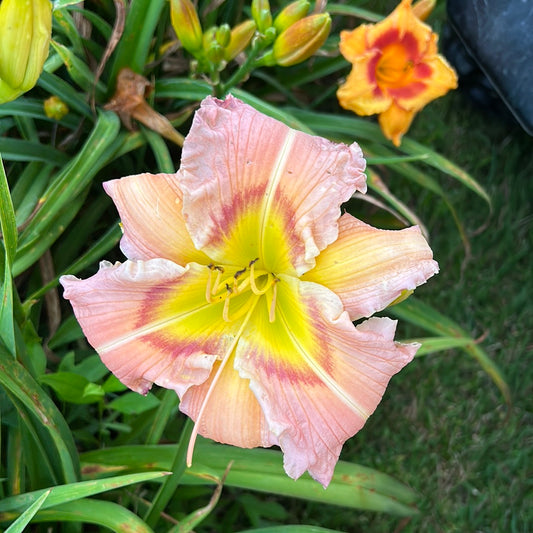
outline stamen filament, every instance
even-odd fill
[[[224,355],[214,377],[204,398],[197,416],[189,441],[186,459],[187,467],[191,467],[194,448],[199,428],[200,422],[204,413],[209,399],[217,383],[241,336],[244,329],[248,323],[257,302],[260,299],[256,296],[252,301],[246,316],[229,348]]]
[[[212,285],[212,265],[208,265],[209,271],[207,283],[205,297],[206,295],[206,300],[208,303],[212,303],[211,295]]]
[[[272,298],[270,303],[269,314],[269,322],[272,323],[275,321],[275,314],[277,295],[277,284],[279,280],[278,278],[274,278],[274,280],[272,290]]]

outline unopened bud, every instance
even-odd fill
[[[247,20],[234,27],[231,31],[230,40],[224,51],[224,59],[228,61],[232,60],[248,46],[256,30],[256,23],[252,20]]]
[[[305,17],[309,11],[310,3],[306,0],[296,0],[285,7],[276,17],[273,24],[279,34],[280,33],[299,20]]]
[[[229,24],[223,24],[217,28],[215,37],[218,44],[223,47],[227,47],[230,41],[231,35],[231,30]]]
[[[209,28],[203,33],[203,49],[206,53],[208,49],[209,49],[212,44],[216,42],[216,35],[217,27],[213,26]]]
[[[58,121],[68,114],[69,110],[68,106],[56,95],[50,97],[44,101],[44,110],[47,117]]]
[[[191,0],[171,0],[171,23],[175,32],[183,47],[187,50],[192,53],[198,52],[202,47],[202,29],[196,9]]]
[[[331,26],[331,16],[327,13],[320,13],[303,18],[293,24],[279,35],[274,42],[273,51],[273,55],[276,63],[281,66],[291,66],[306,60],[314,54],[325,42],[329,34]]]
[[[268,28],[272,26],[272,17],[268,0],[252,0],[251,11],[252,17],[256,24],[258,30],[263,34]]]
[[[418,19],[422,21],[426,20],[431,13],[434,8],[436,4],[436,0],[419,0],[412,5],[412,10],[415,15]]]
[[[52,16],[52,6],[50,0],[3,0],[0,5],[0,104],[9,101],[32,88],[37,82],[48,54],[51,34]]]

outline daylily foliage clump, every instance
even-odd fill
[[[385,136],[399,146],[403,135],[407,132],[416,113],[431,101],[457,87],[457,76],[444,57],[438,54],[437,42],[439,36],[417,17],[411,5],[411,0],[402,0],[395,10],[381,22],[372,25],[364,24],[358,26],[352,31],[340,31],[340,52],[352,65],[352,69],[344,84],[338,89],[337,96],[341,106],[360,115],[369,115],[378,114],[379,123]]]
[[[377,230],[346,213],[341,215],[341,206],[355,191],[366,192],[365,163],[359,146],[339,144],[294,130],[230,96],[223,101],[210,97],[204,100],[184,144],[180,168],[176,174],[140,174],[104,183],[120,214],[124,232],[121,247],[128,260],[121,264],[102,263],[99,272],[85,281],[68,275],[60,280],[88,339],[109,369],[128,387],[145,395],[154,383],[178,392],[181,410],[196,421],[188,457],[191,462],[195,434],[240,447],[281,446],[286,472],[295,479],[306,471],[327,487],[344,442],[360,429],[380,401],[390,378],[412,359],[419,345],[394,343],[395,322],[387,318],[368,318],[427,280],[439,270],[427,243],[417,227],[396,231]]]

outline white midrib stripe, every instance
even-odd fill
[[[293,129],[288,128],[286,137],[273,168],[265,193],[265,198],[261,215],[261,220],[259,230],[259,241],[262,254],[262,261],[266,255],[265,244],[264,238],[266,226],[270,213],[275,194],[282,176],[292,147],[294,143],[296,133]]]

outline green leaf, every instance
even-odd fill
[[[505,378],[502,372],[499,368],[479,345],[470,337],[468,333],[452,320],[416,298],[410,297],[409,299],[402,302],[389,308],[390,312],[400,318],[443,337],[454,337],[460,339],[470,338],[470,343],[465,344],[462,348],[465,352],[477,360],[480,365],[483,369],[491,378],[500,390],[507,404],[511,405],[511,393]]]
[[[71,432],[63,417],[53,402],[39,386],[26,369],[0,346],[0,385],[6,391],[21,415],[22,419],[30,423],[27,417],[31,414],[49,437],[50,443],[45,452],[50,455],[50,463],[56,465],[58,477],[66,482],[72,482],[77,480],[79,472],[78,456]]]
[[[105,100],[106,88],[99,80],[97,83],[94,73],[90,69],[80,58],[76,56],[74,52],[65,46],[52,40],[51,44],[62,59],[67,69],[69,74],[75,83],[79,85],[83,89],[85,93],[92,94],[94,89],[98,101]]]
[[[74,5],[82,2],[84,0],[54,0],[53,3],[53,9],[55,10],[64,8],[68,6]]]
[[[103,480],[85,481],[78,482],[61,485],[22,494],[5,498],[0,501],[0,512],[13,512],[21,511],[28,506],[33,504],[41,498],[43,494],[48,493],[49,495],[46,501],[41,505],[43,510],[65,503],[77,500],[133,484],[159,479],[170,474],[164,470],[156,472],[147,472],[111,477]]]
[[[159,406],[160,402],[156,396],[151,394],[144,396],[134,392],[127,392],[114,400],[107,405],[108,409],[112,409],[124,414],[139,414]]]
[[[383,19],[383,15],[358,7],[352,5],[344,4],[338,4],[334,3],[327,5],[327,11],[332,15],[341,15],[359,18],[369,22],[378,22]]]
[[[39,202],[39,209],[21,234],[17,259],[17,268],[13,270],[19,273],[37,260],[40,256],[56,239],[76,214],[83,202],[87,189],[95,175],[108,161],[110,147],[112,147],[120,126],[118,117],[113,112],[102,112],[99,117],[89,137],[74,159],[59,173],[50,185]],[[45,242],[43,235],[49,239]]]
[[[3,248],[3,253],[0,259],[0,266],[3,271],[2,280],[2,290],[0,304],[0,338],[13,356],[16,354],[13,303],[13,284],[11,268],[14,260],[17,244],[18,236],[14,211],[7,180],[1,156],[0,157],[0,227],[2,236]]]
[[[472,338],[468,337],[446,337],[438,337],[416,338],[401,341],[404,343],[412,343],[414,342],[422,344],[416,354],[417,357],[441,351],[457,348],[463,348],[472,343]]]
[[[389,476],[372,469],[339,460],[331,484],[326,490],[318,483],[306,475],[296,481],[288,477],[283,469],[282,453],[272,450],[256,449],[250,450],[215,444],[200,438],[196,446],[195,456],[192,467],[186,470],[180,483],[187,484],[206,484],[205,474],[222,476],[228,464],[234,461],[224,484],[250,490],[272,493],[351,508],[386,512],[403,516],[410,516],[418,512],[414,506],[417,497],[412,490]],[[93,451],[82,454],[81,458],[85,470],[95,477],[105,476],[112,472],[120,471],[124,472],[148,469],[170,469],[177,446],[161,446],[125,446]]]
[[[238,533],[342,533],[335,529],[327,529],[322,527],[314,526],[308,526],[301,525],[297,526],[281,526],[265,527],[261,527],[257,529],[247,529]]]
[[[128,67],[141,75],[144,71],[156,27],[160,23],[161,13],[165,4],[165,0],[131,0],[125,23],[124,31],[114,54],[115,60],[112,67],[111,84],[114,85],[116,77],[122,68]]]
[[[16,161],[40,161],[58,166],[62,166],[68,163],[70,157],[51,146],[42,144],[38,142],[2,137],[0,139],[0,152],[5,160]]]
[[[49,72],[43,71],[40,76],[37,85],[47,91],[52,95],[56,95],[71,109],[76,111],[82,115],[93,121],[93,114],[90,107],[86,102],[83,94],[74,89],[72,86],[61,78]],[[59,57],[57,54],[53,57]]]
[[[153,533],[152,529],[136,515],[122,506],[112,502],[89,499],[82,499],[58,505],[53,508],[39,511],[34,518],[33,522],[50,522],[54,524],[58,522],[70,522],[96,524],[107,528],[118,533]]]
[[[95,403],[99,401],[103,398],[105,393],[101,386],[90,382],[87,378],[78,374],[70,372],[57,372],[50,374],[45,374],[39,377],[40,383],[50,386],[56,393],[61,400],[71,403],[78,404],[86,404]]]
[[[33,502],[19,517],[16,521],[11,524],[5,532],[6,533],[23,533],[27,524],[29,523],[37,511],[40,509],[50,493],[50,490],[47,490],[42,493],[40,497]]]
[[[3,104],[0,107],[0,117],[7,116],[23,116],[59,124],[73,130],[79,126],[79,117],[75,117],[74,114],[70,113],[58,121],[54,119],[47,117],[44,111],[43,101],[26,97],[22,97],[17,99],[14,101]]]

